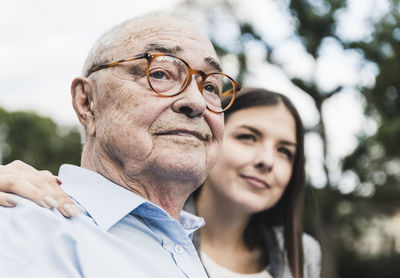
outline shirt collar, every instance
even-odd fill
[[[93,171],[76,166],[64,164],[59,168],[59,177],[62,182],[62,189],[85,209],[95,222],[99,226],[106,230],[110,228],[124,217],[137,208],[145,209],[148,208],[159,210],[159,213],[169,217],[167,213],[161,208],[138,195],[109,180],[103,176]],[[204,219],[183,211],[182,211],[179,218],[179,221],[187,233],[190,234],[204,225]]]
[[[93,171],[72,165],[62,165],[59,170],[59,176],[62,181],[62,189],[83,207],[98,225],[106,230],[110,228],[133,210],[142,204],[148,201],[136,194],[107,179],[101,175]]]

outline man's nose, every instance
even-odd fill
[[[173,103],[172,108],[176,113],[182,113],[191,118],[196,117],[202,116],[205,112],[207,108],[207,104],[199,89],[198,83],[196,79],[197,78],[193,78],[190,83],[187,87],[182,93],[178,95],[178,99]]]

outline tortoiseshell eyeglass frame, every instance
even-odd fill
[[[129,62],[141,59],[146,59],[147,61],[146,76],[148,85],[152,90],[154,92],[160,96],[165,97],[172,97],[177,95],[181,93],[188,87],[191,82],[193,74],[198,74],[202,79],[200,83],[198,83],[199,91],[203,93],[203,86],[205,81],[208,76],[218,74],[223,76],[229,79],[233,83],[233,88],[225,92],[223,92],[220,98],[227,97],[229,96],[231,98],[229,104],[225,108],[221,108],[221,111],[216,111],[210,108],[207,103],[207,107],[211,112],[218,113],[222,113],[231,107],[236,97],[238,91],[240,91],[241,87],[234,79],[227,75],[223,73],[219,72],[214,72],[207,74],[200,70],[196,70],[191,68],[187,62],[180,58],[170,54],[166,54],[162,53],[156,54],[143,53],[126,58],[122,59],[116,61],[95,66],[88,71],[87,78],[93,73],[100,70],[108,68],[117,66],[123,63]],[[180,90],[174,94],[170,95],[166,95],[158,92],[153,88],[151,84],[149,75],[150,71],[150,66],[153,60],[157,58],[164,56],[172,57],[179,60],[187,66],[188,74]]]

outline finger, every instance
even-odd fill
[[[8,172],[11,170],[22,170],[26,172],[29,171],[29,172],[33,172],[37,171],[35,168],[19,160],[16,160],[6,165],[2,165],[2,167],[0,167],[0,173],[7,171]]]
[[[68,218],[76,216],[80,211],[78,207],[70,197],[63,191],[59,185],[61,184],[61,180],[57,177],[53,175],[50,171],[44,170],[39,172],[46,177],[46,182],[48,186],[46,188],[46,184],[43,184],[43,190],[45,190],[47,195],[44,197],[44,201],[49,205],[56,208],[63,216]]]
[[[58,204],[57,209],[61,214],[68,218],[71,217],[76,216],[80,211],[78,207],[70,197],[59,187],[55,188],[53,186],[53,192],[51,196],[52,196],[57,203]]]
[[[37,172],[39,173],[43,176],[45,176],[51,180],[49,180],[50,182],[55,181],[57,185],[61,185],[62,183],[62,182],[59,177],[52,174],[53,173],[47,170],[42,170]]]
[[[56,208],[58,209],[57,210],[61,212],[64,217],[68,218],[73,217],[79,214],[80,214],[80,210],[76,204],[74,203],[68,202],[70,203],[65,203]]]
[[[40,173],[50,177],[53,177],[53,175],[50,171],[46,170],[39,170],[41,171],[37,171]]]
[[[19,160],[16,160],[6,165],[0,165],[0,174],[13,175],[21,177],[26,179],[26,180],[35,184],[35,180],[38,185],[44,181],[42,179],[46,177],[50,182],[54,182],[58,185],[60,185],[61,181],[58,177],[53,175],[51,172],[46,170],[40,171],[37,170],[31,166]]]
[[[26,180],[27,179],[31,180],[33,185],[44,195],[43,200],[48,206],[52,208],[56,208],[64,217],[68,218],[76,216],[80,211],[77,206],[74,202],[60,187],[61,181],[49,171],[44,170],[42,171],[38,171],[34,175],[26,176]]]
[[[73,217],[80,213],[80,211],[78,207],[75,203],[73,203],[71,199],[68,198],[68,200],[64,202],[60,205],[56,200],[49,196],[44,196],[44,198],[43,199],[45,203],[53,208],[56,208],[64,217],[68,218]]]
[[[51,174],[51,172],[45,170],[43,171],[39,171],[43,174],[47,176],[47,182],[48,188],[43,188],[46,192],[47,195],[44,198],[44,200],[47,204],[57,208],[58,211],[64,216],[68,218],[72,217],[77,215],[80,211],[78,207],[70,197],[62,190],[60,186],[61,182],[57,177]],[[43,187],[47,187],[44,184]]]
[[[0,175],[0,190],[4,193],[13,193],[20,196],[25,198],[31,200],[41,206],[47,208],[51,208],[43,199],[45,195],[44,195],[42,191],[35,186],[29,182],[27,182],[25,178],[17,177],[13,175]]]
[[[63,216],[68,218],[77,215],[80,211],[71,198],[64,192],[60,189],[61,180],[50,172],[46,170],[39,171],[20,161],[14,161],[11,168],[7,168],[7,173],[12,172],[12,175],[2,174],[0,172],[0,191],[15,193],[20,196],[31,200],[41,206],[49,208],[57,208]],[[6,166],[9,167],[10,163]]]
[[[57,184],[59,185],[63,184],[62,183],[61,179],[57,176],[53,175],[50,171],[46,170],[43,170],[39,171],[40,173],[45,175],[56,181]]]
[[[18,177],[28,182],[35,187],[39,191],[40,191],[43,196],[48,196],[48,198],[43,200],[51,207],[56,207],[59,205],[58,201],[67,196],[60,188],[58,179],[48,171],[40,171],[34,170],[36,171],[31,173],[27,173],[24,171],[20,171]],[[15,194],[17,189],[22,190],[26,190],[28,189],[23,189],[21,184],[17,184],[12,188],[7,189]],[[0,191],[2,189],[0,183]]]
[[[18,201],[18,199],[12,194],[8,193],[0,192],[0,206],[5,207],[15,207],[17,205]]]
[[[62,191],[60,187],[52,185],[46,184],[46,180],[40,187],[36,186],[19,177],[15,177],[10,175],[0,175],[0,190],[15,193],[15,194],[30,200],[43,207],[51,209],[52,208],[56,208],[64,217],[68,218],[76,216],[80,211],[78,207],[66,193]],[[13,194],[9,194],[4,192],[0,192],[2,196],[0,202],[0,206],[5,206],[9,207],[15,205],[17,200],[15,197],[11,198]]]

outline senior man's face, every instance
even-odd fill
[[[96,141],[110,159],[120,164],[126,173],[132,177],[145,173],[149,173],[170,179],[179,179],[198,180],[202,182],[218,158],[221,149],[223,134],[223,114],[217,114],[210,111],[206,108],[206,103],[198,89],[196,81],[197,77],[193,76],[192,82],[183,93],[173,97],[161,97],[154,93],[147,83],[142,65],[147,62],[143,59],[140,63],[115,67],[96,72],[96,86],[95,115]],[[112,59],[119,59],[146,52],[152,53],[169,52],[185,60],[192,68],[201,70],[207,73],[215,72],[217,58],[214,50],[209,40],[197,30],[183,22],[162,18],[154,18],[140,20],[135,27],[135,33],[127,36],[126,44],[117,51]]]

